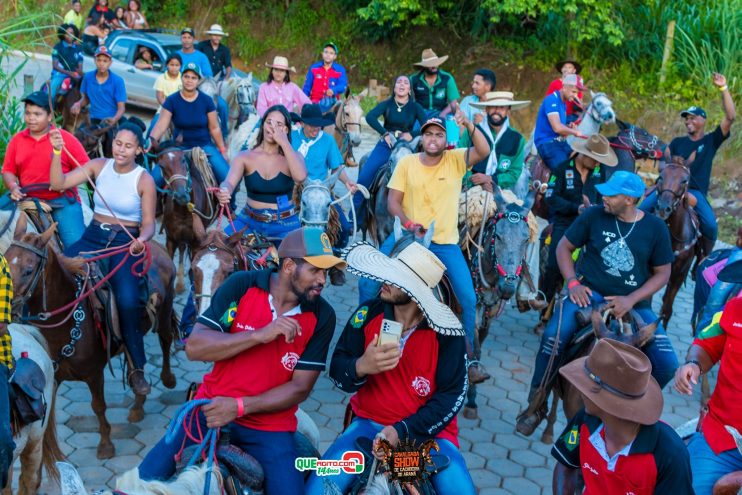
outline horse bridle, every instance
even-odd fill
[[[42,283],[42,305],[44,313],[47,309],[45,279],[43,276],[48,258],[48,249],[45,245],[43,250],[29,243],[13,240],[9,246],[16,246],[32,253],[39,257],[40,261],[37,265],[31,282],[23,295],[14,297],[11,306],[14,308],[18,308],[22,311],[28,301],[33,295],[40,280]]]
[[[186,183],[186,194],[190,197],[192,190],[192,179],[190,171],[190,165],[189,160],[184,151],[179,148],[166,148],[165,150],[158,152],[155,156],[156,160],[165,154],[174,151],[181,152],[185,161],[186,174],[174,174],[167,178],[165,178],[163,172],[163,178],[166,184],[166,188],[157,188],[158,192],[168,195],[174,196],[174,191],[170,188],[171,184],[178,180],[184,180]]]
[[[630,125],[628,133],[629,143],[625,143],[623,136],[618,135],[618,140],[625,146],[630,147],[629,151],[631,152],[635,159],[638,157],[645,156],[654,160],[659,160],[662,156],[662,151],[656,148],[659,141],[658,135],[652,135],[652,139],[647,142],[646,146],[641,145],[636,138],[636,125]]]
[[[687,193],[688,191],[688,183],[686,182],[679,192],[677,192],[671,189],[662,189],[658,186],[661,184],[661,174],[656,188],[657,198],[661,197],[664,193],[669,193],[673,195],[673,201],[671,205],[672,210],[674,211]],[[668,167],[679,167],[686,171],[690,175],[690,169],[685,165],[680,164],[676,163],[670,163],[665,166]]]
[[[490,252],[499,276],[503,277],[507,282],[514,283],[520,278],[525,260],[525,255],[516,269],[514,274],[509,274],[498,260],[495,249],[495,240],[496,226],[499,221],[505,219],[509,222],[515,224],[521,221],[525,222],[527,226],[527,217],[515,211],[510,211],[506,213],[502,212],[498,213],[493,217],[491,221],[494,227],[493,236],[490,242]]]

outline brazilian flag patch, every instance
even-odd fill
[[[237,306],[237,302],[232,302],[221,318],[220,321],[223,325],[229,327],[232,323],[236,315]]]
[[[361,306],[356,312],[353,316],[351,322],[352,328],[360,328],[363,324],[365,320],[368,310],[368,306]]]
[[[569,451],[573,450],[578,446],[579,442],[579,428],[576,424],[575,426],[564,434],[561,439],[563,443]]]

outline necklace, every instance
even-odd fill
[[[418,327],[422,321],[422,317],[417,320],[414,324],[404,330],[403,333],[408,332],[407,334],[400,338],[400,350],[403,351],[406,343],[410,337]]]
[[[639,211],[637,211],[633,222],[631,227],[628,232],[625,236],[622,235],[620,229],[618,222],[618,217],[614,218],[615,223],[617,232],[619,239],[618,243],[621,248],[625,247],[626,243],[625,239],[627,239],[632,232],[637,222],[639,215]]]
[[[397,101],[396,98],[393,98],[393,100],[397,108],[397,112],[401,112],[403,107],[408,103],[406,102],[404,102],[404,103],[400,105]]]

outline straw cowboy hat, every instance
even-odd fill
[[[205,34],[212,35],[217,35],[225,37],[229,37],[228,33],[224,32],[222,26],[218,24],[212,24],[209,29],[210,30],[205,31]]]
[[[413,299],[434,331],[444,335],[464,337],[465,333],[459,320],[448,306],[437,300],[432,291],[440,281],[445,271],[445,265],[430,251],[415,241],[401,251],[395,258],[390,258],[366,242],[359,242],[344,250],[343,257],[347,263],[347,270],[353,274],[397,287]]]
[[[600,163],[610,167],[617,165],[618,161],[617,155],[613,150],[607,138],[600,134],[593,134],[587,139],[576,138],[571,144],[572,150],[584,155],[591,157]]]
[[[290,71],[295,73],[296,71],[295,67],[289,65],[288,58],[281,56],[275,56],[273,60],[272,64],[265,63],[266,67],[268,67],[283,70]]]
[[[428,48],[422,51],[421,61],[413,64],[413,66],[424,67],[428,68],[433,67],[437,67],[444,63],[448,58],[448,54],[439,58],[432,49]]]
[[[663,398],[660,386],[651,375],[652,365],[646,355],[640,350],[632,346],[610,339],[600,339],[587,357],[580,358],[560,368],[559,373],[600,409],[616,417],[645,425],[651,425],[659,420],[663,407]]]
[[[504,106],[509,106],[513,110],[517,110],[528,106],[531,102],[530,100],[520,101],[514,100],[514,95],[512,92],[502,91],[486,92],[484,99],[475,103],[471,103],[471,106],[475,108],[483,109],[487,107]]]

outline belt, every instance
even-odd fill
[[[254,211],[247,206],[244,211],[251,218],[260,222],[267,223],[273,222],[285,219],[290,217],[296,214],[296,209],[292,207],[288,210],[283,211],[276,214],[266,213],[262,213]]]
[[[107,231],[111,231],[120,232],[127,231],[133,234],[139,234],[139,227],[125,227],[117,224],[113,224],[105,222],[100,222],[96,220],[91,221],[95,227],[96,226],[102,230]]]

